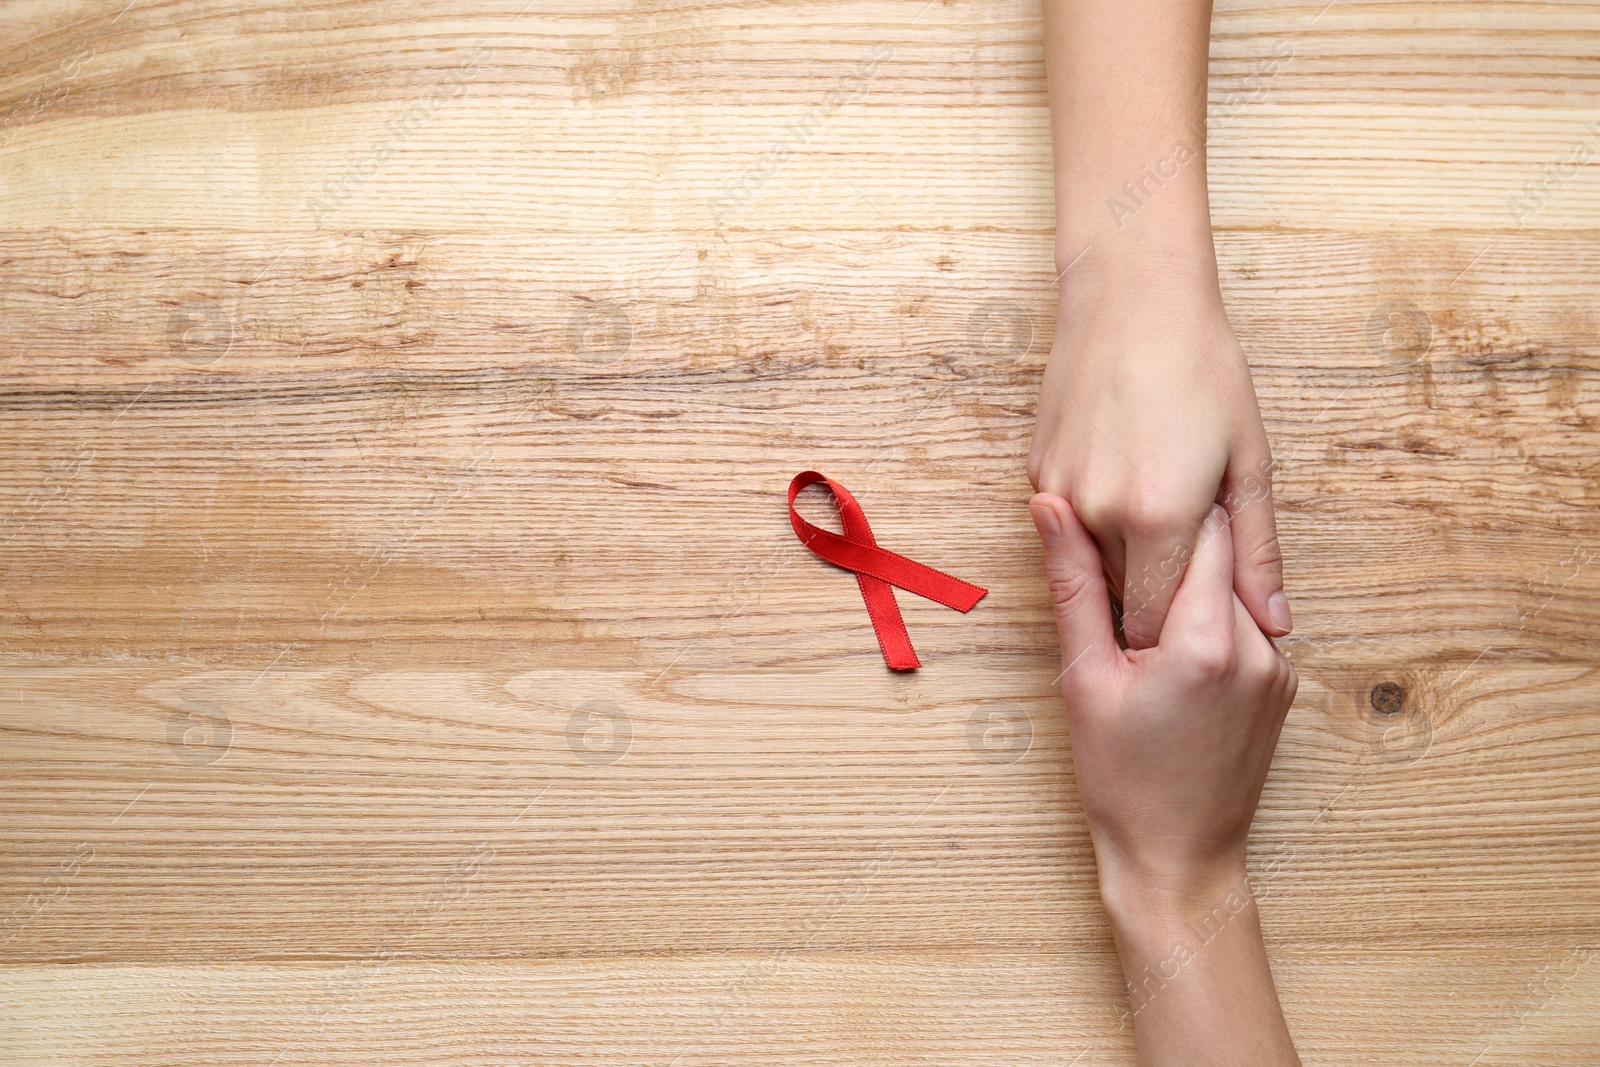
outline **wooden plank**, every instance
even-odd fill
[[[441,107],[400,142],[385,127],[409,124],[410,104],[325,106],[310,112],[235,112],[199,109],[33,122],[18,133],[0,160],[0,229],[74,227],[320,230],[633,232],[880,228],[886,224],[915,230],[988,229],[1047,235],[1052,226],[1047,113],[1042,102],[1004,107],[925,107],[874,100],[844,107],[800,149],[788,129],[815,105],[678,104],[668,126],[645,107],[517,112],[468,94]],[[1600,153],[1600,111],[1590,104],[1565,107],[1268,103],[1219,126],[1209,150],[1213,221],[1219,227],[1454,229],[1528,225],[1565,230],[1591,230],[1600,206],[1600,186],[1579,166],[1548,196],[1520,211],[1510,206],[1550,165],[1572,170],[1574,144]],[[791,145],[781,165],[764,162],[776,146]]]
[[[889,953],[875,957],[799,951],[735,956],[567,961],[408,961],[373,955],[344,964],[294,965],[16,967],[0,970],[0,988],[13,1012],[6,1050],[29,1062],[212,1064],[311,1063],[334,1057],[348,1063],[499,1064],[659,1063],[663,1055],[684,1064],[739,1063],[1118,1064],[1132,1062],[1131,1036],[1121,1023],[1114,958],[1098,953],[1068,955]],[[1378,1065],[1447,1062],[1585,1067],[1598,1030],[1576,1000],[1595,991],[1596,964],[1561,946],[1539,952],[1280,956],[1275,965],[1284,1007],[1308,1063],[1356,1061]],[[1471,976],[1485,1001],[1464,1002],[1458,985],[1439,976]]]
[[[746,949],[777,943],[824,898],[870,879],[872,898],[815,934],[815,947],[872,951],[923,944],[961,951],[1029,947],[1069,953],[1104,945],[1087,837],[1073,794],[1065,726],[1047,662],[945,653],[913,682],[874,665],[741,671],[693,650],[661,669],[546,669],[489,675],[456,671],[211,671],[180,667],[13,669],[3,708],[12,786],[5,799],[6,900],[54,890],[62,861],[86,855],[59,895],[24,913],[6,952],[23,960],[99,961],[329,958],[361,951],[468,861],[473,894],[411,943],[425,955],[567,957]],[[1255,837],[1257,866],[1272,884],[1273,907],[1297,947],[1520,945],[1579,940],[1596,932],[1600,885],[1590,846],[1600,815],[1600,745],[1594,668],[1451,668],[1441,671],[1313,670],[1285,735]],[[1401,686],[1400,711],[1377,713],[1371,699],[1375,685]],[[167,893],[174,869],[184,871],[183,892]]]
[[[467,16],[453,4],[419,5],[410,17],[375,22],[359,9],[286,13],[270,5],[243,15],[231,0],[191,5],[184,24],[136,8],[124,20],[17,5],[8,18],[33,47],[17,59],[0,156],[0,229],[60,226],[385,229],[766,230],[896,226],[1049,232],[1048,129],[1035,8],[1025,0],[912,14],[910,4],[833,4],[752,19],[747,6],[614,5],[584,14],[513,7]],[[1384,227],[1593,227],[1600,186],[1571,164],[1575,144],[1600,152],[1592,62],[1600,21],[1584,4],[1489,12],[1478,4],[1338,6],[1224,6],[1218,18],[1210,177],[1217,226]],[[1551,166],[1562,172],[1548,203],[1511,206]],[[773,146],[798,141],[776,169],[758,165]],[[749,195],[733,209],[722,185],[745,180]]]
[[[578,243],[547,237],[536,262],[521,237],[438,236],[292,237],[180,233],[168,254],[133,254],[134,236],[18,236],[5,241],[4,426],[17,454],[0,479],[8,595],[19,619],[10,648],[44,654],[80,642],[223,664],[332,663],[355,645],[364,657],[413,657],[433,632],[447,662],[460,662],[466,637],[499,655],[532,640],[586,659],[595,640],[646,649],[739,642],[756,664],[821,655],[876,655],[848,584],[796,549],[780,499],[794,471],[820,465],[862,493],[885,536],[995,590],[972,616],[908,603],[921,639],[988,651],[1049,650],[1053,642],[1026,517],[1023,466],[1037,377],[1055,321],[1040,247],[1021,238],[939,238],[927,253],[979,266],[976,278],[944,272],[891,233],[741,240],[705,258],[666,235],[585,258]],[[1590,662],[1600,596],[1600,520],[1595,509],[1596,327],[1585,284],[1600,267],[1588,237],[1480,232],[1431,238],[1228,234],[1222,243],[1229,297],[1279,456],[1278,500],[1303,663],[1412,665],[1513,656]],[[1385,348],[1382,309],[1398,301],[1416,310],[1429,344],[1423,355]],[[667,267],[658,291],[625,276],[636,258]],[[1454,270],[1460,280],[1405,286],[1396,280]],[[1283,277],[1314,276],[1306,292],[1283,295]],[[108,624],[121,629],[114,647],[93,636]]]

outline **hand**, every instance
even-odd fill
[[[1066,497],[1095,540],[1122,602],[1125,640],[1135,650],[1157,645],[1171,603],[1193,553],[1198,529],[1214,501],[1230,512],[1236,592],[1260,629],[1276,637],[1291,630],[1271,494],[1271,458],[1247,364],[1221,304],[1208,230],[1182,251],[1119,253],[1079,264],[1067,274],[1053,349],[1044,375],[1027,474],[1036,490]]]
[[[1200,531],[1194,558],[1169,610],[1163,642],[1155,648],[1123,651],[1114,640],[1107,589],[1095,545],[1065,499],[1041,493],[1029,505],[1041,537],[1067,672],[1061,681],[1071,729],[1079,790],[1103,869],[1179,894],[1243,870],[1246,836],[1297,681],[1295,670],[1259,630],[1233,589],[1233,560],[1225,511],[1214,505]]]
[[[1123,651],[1114,640],[1108,594],[1096,545],[1064,499],[1039,493],[1030,507],[1042,544],[1066,670],[1062,676],[1079,794],[1094,846],[1101,891],[1126,976],[1142,1065],[1291,1065],[1299,1062],[1278,1002],[1245,867],[1246,839],[1280,731],[1297,689],[1297,673],[1258,629],[1234,591],[1233,560],[1225,511],[1214,505],[1199,533],[1193,559],[1171,605],[1161,643],[1155,648]]]

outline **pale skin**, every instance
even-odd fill
[[[1092,535],[1123,611],[1125,639],[1134,650],[1156,645],[1208,509],[1220,502],[1230,514],[1236,593],[1263,633],[1283,637],[1292,626],[1271,499],[1271,459],[1247,361],[1223,307],[1209,216],[1204,138],[1210,0],[1043,0],[1056,192],[1059,311],[1051,355],[1043,378],[1028,471],[1033,488],[1065,497]]]
[[[1129,988],[1129,1013],[1143,1067],[1287,1067],[1300,1063],[1279,1004],[1245,867],[1247,836],[1285,716],[1297,689],[1296,672],[1258,627],[1235,590],[1234,551],[1226,511],[1214,505],[1199,530],[1194,555],[1167,612],[1159,646],[1124,650],[1116,639],[1099,548],[1066,499],[1042,492],[1029,505],[1041,542],[1062,649],[1062,691],[1067,709],[1079,795],[1094,847],[1101,895]]]
[[[1144,1067],[1275,1067],[1299,1063],[1277,996],[1245,867],[1247,833],[1298,679],[1268,638],[1291,630],[1271,497],[1271,460],[1247,362],[1223,308],[1210,224],[1205,149],[1210,0],[1043,0],[1056,184],[1059,313],[1027,468],[1063,650],[1063,684],[1079,790],[1095,851],[1101,894],[1129,988],[1128,1014]],[[1122,604],[1126,649],[1116,639],[1111,612],[1112,595]]]

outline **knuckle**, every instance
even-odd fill
[[[1058,609],[1067,609],[1075,606],[1090,586],[1090,575],[1085,571],[1076,571],[1068,573],[1050,574],[1048,582],[1052,605]]]
[[[1098,487],[1088,486],[1073,494],[1071,503],[1080,521],[1091,531],[1099,531],[1119,526],[1121,522],[1118,496],[1114,493],[1109,493]]]
[[[1129,528],[1136,533],[1148,536],[1167,532],[1182,525],[1175,511],[1165,500],[1148,494],[1140,494],[1128,498],[1123,506],[1123,516]]]
[[[1169,505],[1164,505],[1158,510],[1153,508],[1142,515],[1130,518],[1130,539],[1143,543],[1152,554],[1152,561],[1169,568],[1174,565],[1186,566],[1196,547],[1203,542],[1206,531],[1202,521],[1188,518]]]
[[[1284,559],[1279,540],[1275,536],[1251,547],[1247,552],[1246,561],[1249,565],[1260,568],[1281,568]]]
[[[1231,638],[1218,635],[1197,637],[1189,642],[1185,650],[1187,662],[1193,674],[1202,682],[1215,683],[1229,679],[1238,669],[1238,655]]]
[[[1248,672],[1250,680],[1264,689],[1272,689],[1283,682],[1283,672],[1287,664],[1266,639],[1261,639],[1258,647],[1249,657]]]

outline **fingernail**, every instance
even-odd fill
[[[1046,546],[1053,547],[1059,544],[1063,533],[1059,518],[1052,508],[1042,505],[1030,506],[1030,512],[1035,526],[1042,541]]]
[[[1290,609],[1286,595],[1281,590],[1270,595],[1267,604],[1269,617],[1275,626],[1287,634],[1292,628],[1292,621]]]

